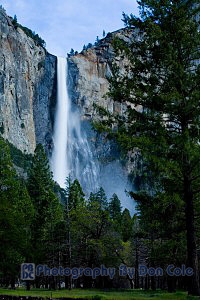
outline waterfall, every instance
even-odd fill
[[[94,158],[88,140],[86,133],[81,127],[80,115],[77,107],[70,102],[67,86],[67,79],[68,75],[67,62],[66,58],[58,57],[57,70],[57,103],[53,139],[54,147],[52,155],[51,163],[54,179],[62,188],[65,188],[66,177],[69,176],[73,179],[77,178],[81,184],[85,193],[89,195],[89,192],[96,192],[99,186],[98,179],[99,168],[98,163]]]
[[[62,188],[66,188],[66,179],[69,175],[72,180],[78,179],[87,198],[91,192],[96,192],[102,185],[109,199],[115,192],[119,197],[124,208],[127,207],[133,215],[134,207],[133,200],[128,197],[125,193],[125,190],[131,190],[132,187],[125,173],[119,160],[114,159],[106,163],[99,160],[98,154],[94,144],[95,137],[94,132],[91,128],[89,121],[81,121],[81,117],[77,105],[71,102],[69,97],[67,85],[68,79],[68,72],[67,59],[65,58],[58,57],[57,64],[57,102],[54,127],[53,140],[54,146],[51,161],[51,165],[53,173],[54,179]]]
[[[52,156],[52,162],[51,162],[54,179],[61,187],[65,188],[65,181],[68,174],[68,164],[67,155],[68,133],[69,115],[70,107],[70,103],[68,95],[66,82],[67,76],[67,63],[66,58],[58,57],[57,60],[57,103],[55,119],[54,131],[53,140],[54,144],[54,148]]]

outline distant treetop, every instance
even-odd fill
[[[15,28],[19,27],[20,28],[24,31],[26,35],[33,39],[36,44],[36,45],[40,46],[44,48],[46,47],[46,43],[45,42],[40,36],[30,29],[26,27],[23,26],[17,22],[17,17],[15,14],[13,20],[12,18],[12,23]]]

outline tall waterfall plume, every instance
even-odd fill
[[[70,103],[67,90],[67,86],[66,82],[67,78],[67,63],[66,58],[58,57],[57,60],[57,103],[55,119],[54,132],[53,143],[54,141],[54,148],[52,156],[52,168],[54,179],[61,187],[65,188],[65,181],[68,174],[67,145],[68,143],[68,126],[69,122],[68,122],[70,107]]]
[[[53,140],[54,146],[51,163],[55,181],[63,188],[65,187],[66,177],[70,175],[71,178],[79,180],[86,194],[90,192],[95,192],[99,186],[98,181],[98,162],[94,160],[93,154],[89,145],[87,135],[81,127],[81,118],[77,106],[72,104],[69,97],[67,85],[68,71],[67,62],[66,58],[58,57],[57,70],[57,103],[55,119],[54,133]]]
[[[131,190],[131,185],[123,169],[119,160],[112,160],[106,164],[100,161],[98,156],[98,152],[92,143],[95,139],[94,132],[91,128],[90,122],[85,120],[81,120],[81,116],[77,105],[71,101],[68,92],[68,70],[67,58],[58,57],[57,70],[57,103],[55,116],[53,140],[54,146],[51,161],[51,163],[54,179],[62,188],[66,188],[66,179],[69,175],[72,180],[78,179],[87,198],[91,192],[97,192],[101,185],[104,189],[108,197],[111,197],[113,193],[117,193],[121,201],[123,207],[127,207],[132,214],[134,210],[133,200],[126,196],[125,190]]]

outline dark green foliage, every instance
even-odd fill
[[[29,187],[30,194],[32,194],[35,199],[53,187],[52,173],[51,173],[47,157],[46,156],[45,152],[42,145],[40,144],[38,145],[37,145],[33,159],[32,166],[30,172],[28,185]],[[35,189],[36,183],[38,187],[38,189]]]
[[[38,63],[38,70],[39,70],[45,67],[45,60],[41,61]]]
[[[36,148],[32,164],[30,171],[28,182],[28,188],[29,194],[32,200],[35,210],[34,221],[32,225],[32,247],[33,245],[32,253],[35,263],[48,260],[48,251],[53,251],[51,247],[49,248],[52,244],[54,248],[55,247],[53,239],[54,234],[56,234],[55,229],[58,223],[62,220],[63,216],[61,207],[58,199],[54,192],[54,184],[50,170],[47,158],[42,145],[38,144]]]
[[[104,209],[108,209],[108,203],[106,195],[104,189],[101,187],[97,193],[91,193],[90,196],[89,201],[89,205],[95,203],[99,206],[99,208],[103,210]]]
[[[113,76],[110,80],[110,95],[114,101],[129,103],[126,116],[114,116],[107,113],[102,124],[97,128],[102,131],[108,130],[110,138],[115,136],[125,152],[139,150],[147,171],[147,176],[151,175],[153,181],[146,190],[146,195],[141,191],[137,194],[133,194],[139,205],[141,212],[141,224],[147,223],[149,239],[153,240],[157,234],[160,238],[164,234],[168,239],[171,249],[180,249],[181,243],[185,244],[183,220],[184,224],[187,229],[187,261],[194,271],[194,275],[189,280],[189,294],[200,295],[198,272],[198,262],[195,229],[195,220],[194,213],[198,206],[200,193],[200,161],[199,157],[200,149],[199,143],[200,109],[199,101],[200,95],[200,66],[197,62],[200,58],[199,46],[200,42],[200,34],[198,30],[198,26],[193,17],[197,10],[193,11],[192,1],[162,1],[138,1],[140,9],[140,18],[132,16],[128,17],[124,13],[124,21],[129,31],[138,35],[129,42],[115,38],[114,45],[117,54],[122,58],[126,57],[126,66],[123,74],[117,65],[113,65]],[[155,218],[150,220],[147,215],[150,211],[149,204],[153,202]],[[162,227],[162,217],[167,222],[170,214],[174,225]],[[117,131],[113,132],[112,128],[113,124],[118,125]],[[176,243],[177,236],[181,237],[180,243]]]
[[[46,43],[45,42],[40,36],[30,29],[26,27],[23,26],[17,22],[17,16],[15,15],[12,21],[13,24],[15,28],[19,27],[20,28],[26,33],[26,35],[33,39],[36,44],[36,45],[40,46],[44,48],[46,47]]]
[[[95,46],[98,46],[100,39],[99,41],[99,36],[96,37]]]
[[[112,37],[112,33],[108,32],[106,36],[106,38],[111,38]]]
[[[76,209],[76,207],[84,203],[84,196],[85,196],[83,192],[82,188],[78,180],[76,178],[73,183],[70,184],[68,195],[68,203],[70,211],[72,208]]]
[[[0,137],[0,229],[1,227],[0,236],[1,243],[0,252],[0,272],[4,275],[11,279],[15,277],[18,271],[18,265],[24,261],[30,242],[30,225],[32,221],[33,213],[33,207],[24,182],[19,180],[13,167],[10,156],[9,145]]]
[[[23,154],[13,146],[6,143],[0,138],[0,207],[1,211],[0,216],[0,224],[1,226],[0,237],[2,243],[0,250],[0,273],[4,282],[8,286],[10,281],[14,288],[15,278],[19,276],[19,265],[23,262],[33,262],[36,264],[45,264],[51,267],[55,267],[62,266],[71,268],[77,266],[90,267],[103,265],[114,267],[118,267],[121,262],[120,255],[125,255],[127,246],[122,244],[120,233],[115,220],[119,223],[120,203],[116,195],[113,195],[111,208],[112,220],[109,215],[107,199],[104,191],[101,187],[97,193],[91,195],[90,200],[87,202],[81,187],[77,179],[72,182],[70,178],[67,179],[67,186],[65,191],[56,185],[53,181],[47,158],[42,145],[37,145],[28,174],[27,189],[24,181],[17,178],[16,173],[12,165],[9,148],[11,148],[15,157],[25,158]],[[52,289],[58,284],[58,279],[40,276],[35,281],[36,286],[43,284],[49,284]],[[95,286],[103,286],[108,285],[107,279],[102,278],[95,281]],[[87,278],[81,278],[84,287],[91,287],[93,284],[91,280]],[[54,191],[64,200],[64,206],[60,203]],[[72,282],[70,277],[69,280],[65,279],[67,285],[72,289]]]
[[[88,43],[88,44],[83,46],[83,50],[81,51],[85,51],[93,47],[93,44],[92,43]]]
[[[3,122],[2,121],[0,128],[0,133],[3,134],[4,134],[4,130],[5,131]]]
[[[14,17],[12,21],[12,25],[13,24],[16,29],[18,24],[17,20],[17,16],[15,14]]]
[[[32,38],[36,44],[36,45],[40,46],[44,48],[46,47],[46,44],[44,40],[37,34],[28,28],[21,25],[18,26],[26,33],[26,35]]]
[[[93,47],[92,43],[88,43],[88,46],[87,44],[86,49],[92,48]]]
[[[126,207],[122,213],[122,218],[121,222],[122,226],[122,234],[123,240],[124,242],[128,241],[131,237],[132,231],[132,221],[129,210]]]
[[[76,55],[75,54],[75,52],[73,48],[71,48],[69,55],[72,56]]]
[[[120,236],[113,230],[112,223],[109,217],[109,212],[102,207],[99,201],[99,194],[96,198],[96,194],[92,194],[88,203],[84,203],[71,210],[70,214],[71,224],[71,235],[73,243],[72,246],[73,249],[72,254],[72,259],[76,261],[79,265],[88,266],[92,266],[95,261],[95,266],[99,266],[102,264],[111,265],[119,263],[118,259],[115,255],[115,250],[121,246],[120,240]]]
[[[30,168],[32,161],[32,155],[30,154],[23,153],[22,151],[16,148],[13,144],[9,143],[10,151],[10,155],[13,163],[17,166],[24,169],[27,172]]]
[[[138,217],[139,225],[136,233],[136,237],[143,238],[145,239],[145,245],[149,250],[149,260],[151,265],[158,265],[165,269],[170,262],[176,265],[180,265],[185,263],[187,257],[185,224],[184,209],[184,201],[177,195],[167,195],[161,193],[155,196],[151,196],[144,192],[139,194],[131,193],[132,197],[137,201],[140,214]]]
[[[110,216],[113,221],[115,225],[116,230],[120,232],[121,230],[122,219],[121,208],[122,210],[121,205],[119,198],[116,194],[113,194],[112,198],[110,199],[109,208]]]

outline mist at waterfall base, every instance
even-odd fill
[[[126,194],[125,190],[130,191],[132,186],[128,179],[127,175],[123,169],[119,160],[112,161],[108,163],[101,163],[94,145],[95,133],[91,128],[89,121],[81,121],[81,119],[78,107],[70,101],[67,86],[67,77],[68,71],[66,58],[58,57],[57,60],[57,103],[55,116],[53,140],[54,147],[51,160],[51,166],[54,178],[54,179],[62,188],[66,188],[66,179],[69,175],[73,180],[77,178],[81,185],[86,196],[89,197],[90,192],[97,192],[100,187],[104,189],[108,198],[108,199],[115,193],[117,194],[121,202],[122,208],[128,208],[132,216],[134,212],[134,201]]]

